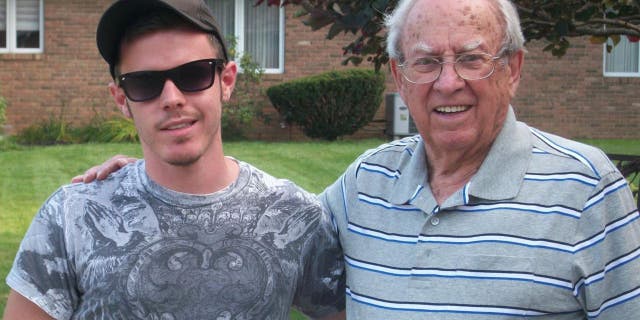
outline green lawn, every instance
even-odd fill
[[[139,146],[135,144],[91,144],[30,148],[13,151],[0,151],[0,315],[3,313],[8,289],[4,280],[10,268],[19,243],[33,216],[43,201],[59,186],[68,182],[71,177],[117,153],[140,156]],[[384,141],[378,140],[356,141],[292,143],[237,142],[225,143],[225,153],[250,163],[278,177],[288,178],[310,191],[318,193],[336,179],[349,163],[365,150],[376,146]],[[588,140],[587,142],[598,146],[610,153],[620,153],[640,155],[640,140]],[[292,319],[303,319],[299,314],[294,314]]]
[[[611,139],[580,139],[582,142],[593,145],[599,147],[608,153],[617,154],[640,155],[640,140]]]

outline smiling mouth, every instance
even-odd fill
[[[468,110],[472,107],[468,105],[458,105],[454,106],[441,106],[436,108],[435,110],[440,113],[452,113],[463,112]]]
[[[193,125],[196,122],[194,121],[190,122],[188,122],[177,124],[164,128],[164,130],[176,130],[189,127]]]

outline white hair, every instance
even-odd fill
[[[525,40],[520,25],[520,20],[516,8],[510,0],[491,0],[499,10],[500,16],[498,17],[504,27],[505,32],[501,48],[498,52],[500,54],[511,54],[524,49],[524,44]],[[385,17],[384,23],[388,31],[386,43],[387,52],[390,58],[400,61],[404,59],[400,46],[401,34],[410,11],[418,0],[400,0],[397,6],[393,12]]]

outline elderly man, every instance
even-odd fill
[[[508,0],[408,0],[401,1],[393,14],[386,20],[389,33],[387,42],[393,76],[400,94],[408,107],[421,135],[386,144],[366,153],[350,166],[342,177],[321,195],[321,200],[337,222],[347,264],[347,316],[351,319],[504,319],[522,317],[541,319],[636,319],[640,313],[640,222],[627,182],[600,150],[536,130],[516,120],[510,102],[516,93],[523,64],[523,39],[516,10]]]
[[[420,135],[389,143],[367,152],[357,159],[337,181],[319,196],[336,222],[347,265],[347,318],[352,319],[509,319],[530,317],[538,319],[636,319],[640,313],[640,218],[626,181],[601,151],[592,147],[537,130],[517,121],[510,103],[518,87],[524,58],[523,39],[516,10],[508,0],[401,0],[387,21],[389,35],[387,43],[395,82],[417,125]],[[116,166],[117,162],[111,161],[107,168]]]

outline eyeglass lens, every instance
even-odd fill
[[[156,98],[161,94],[167,79],[170,79],[182,92],[193,92],[205,90],[211,87],[214,84],[216,67],[224,62],[220,59],[205,59],[190,62],[169,70],[161,71],[140,71],[124,74],[119,77],[119,85],[123,88],[128,99],[137,102],[147,101]]]

